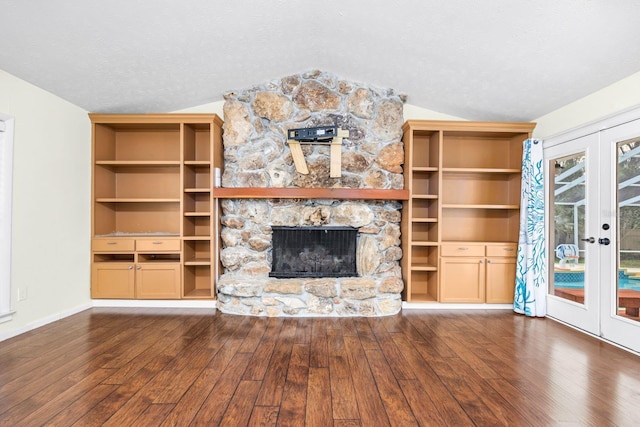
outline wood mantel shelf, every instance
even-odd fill
[[[267,188],[241,187],[217,187],[213,189],[213,197],[224,199],[326,199],[349,200],[408,200],[409,196],[408,190],[404,189],[364,189],[342,188],[277,188],[271,187]]]

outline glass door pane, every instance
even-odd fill
[[[586,183],[585,152],[581,152],[565,157],[553,159],[549,162],[550,170],[553,175],[552,194],[553,205],[550,210],[552,248],[553,270],[549,282],[549,294],[572,301],[578,304],[585,304],[585,269],[586,253],[584,249],[585,242],[579,238],[585,235]]]
[[[617,157],[617,228],[618,232],[617,247],[617,282],[615,298],[617,302],[618,315],[637,322],[640,321],[639,313],[640,301],[640,138],[619,142],[616,147]]]

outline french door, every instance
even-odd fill
[[[548,242],[549,250],[548,315],[552,317],[635,351],[640,351],[640,182],[640,119],[563,141],[545,146]]]

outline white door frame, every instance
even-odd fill
[[[601,137],[603,157],[602,161],[608,164],[611,176],[602,178],[609,179],[612,184],[609,189],[603,188],[601,197],[611,209],[604,209],[602,213],[603,220],[611,225],[610,249],[602,259],[603,269],[613,270],[612,276],[602,278],[602,283],[613,283],[608,287],[603,287],[601,295],[601,337],[635,351],[640,353],[640,321],[632,320],[618,315],[617,285],[618,279],[618,248],[619,234],[617,230],[618,210],[616,170],[618,166],[617,143],[640,138],[640,119],[625,123],[601,132]]]
[[[584,251],[581,256],[585,260],[584,279],[584,303],[579,303],[547,293],[547,312],[549,316],[595,335],[600,335],[600,280],[599,245],[585,242]],[[599,215],[593,210],[599,206],[600,169],[598,165],[600,156],[599,149],[599,135],[592,133],[580,137],[566,140],[558,144],[544,148],[544,164],[549,173],[549,163],[552,159],[562,158],[580,153],[585,153],[585,169],[586,173],[585,186],[585,231],[586,235],[579,238],[600,237],[595,234],[599,226]],[[548,244],[553,245],[551,209],[551,204],[553,200],[553,174],[547,173],[548,179],[545,188],[545,213],[546,223],[545,230]],[[549,255],[548,265],[550,270],[549,275],[554,274],[554,247],[549,247],[547,251]]]
[[[547,148],[551,154],[563,153],[560,145],[591,136],[598,139],[598,147],[597,154],[599,175],[596,179],[601,183],[595,196],[591,193],[591,199],[588,203],[597,203],[599,206],[591,208],[592,214],[596,216],[595,221],[588,221],[587,232],[596,239],[606,237],[610,239],[613,244],[606,246],[595,243],[592,247],[597,249],[589,259],[598,264],[599,274],[591,276],[600,284],[598,292],[591,294],[598,299],[597,327],[592,323],[586,327],[574,321],[575,304],[547,294],[548,316],[598,336],[607,341],[635,352],[640,352],[640,322],[627,319],[617,316],[616,288],[617,284],[617,195],[615,177],[617,162],[615,143],[640,136],[640,105],[632,108],[568,131],[546,138],[544,142],[545,154],[545,166],[548,167]],[[551,184],[548,179],[545,188],[545,200],[550,201],[549,190]],[[546,216],[547,241],[551,243],[549,221],[549,216]],[[609,230],[601,230],[604,223],[610,224]],[[559,314],[565,309],[569,315]],[[628,124],[635,127],[626,129]],[[554,263],[549,263],[550,269]],[[589,307],[594,307],[592,301]],[[580,315],[588,313],[589,309]]]

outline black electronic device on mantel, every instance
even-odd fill
[[[292,129],[288,130],[288,139],[292,140],[308,142],[323,141],[327,141],[332,139],[338,135],[338,126],[319,126],[319,127]]]

